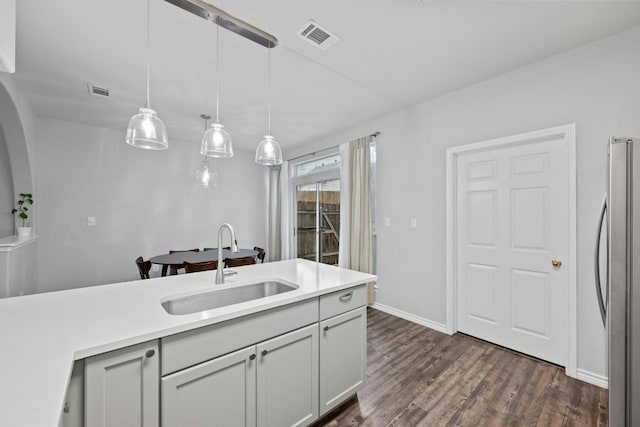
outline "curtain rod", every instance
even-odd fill
[[[302,155],[289,159],[287,161],[291,161],[295,160],[309,156],[314,156],[319,153],[326,151],[332,150],[337,148],[341,145],[336,145],[329,147],[306,154]],[[380,131],[376,131],[371,134],[367,136],[371,137],[375,137],[379,136],[381,132]]]

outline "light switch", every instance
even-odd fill
[[[96,217],[94,216],[89,216],[87,221],[87,225],[90,226],[95,226],[96,224]]]
[[[390,226],[390,219],[389,217],[385,217],[384,220],[384,225],[386,226]]]
[[[410,221],[410,227],[413,228],[417,228],[417,222],[416,218],[411,218]]]

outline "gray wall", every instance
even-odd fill
[[[240,247],[265,246],[267,168],[255,165],[252,153],[236,152],[232,159],[211,159],[210,163],[218,172],[218,188],[205,190],[196,188],[192,178],[194,169],[200,166],[199,142],[170,141],[170,148],[165,151],[147,151],[128,146],[124,141],[124,130],[116,131],[49,119],[39,119],[36,131],[36,165],[37,173],[39,256],[38,263],[39,275],[38,291],[42,292],[139,279],[134,259],[139,256],[148,257],[166,252],[170,249],[188,249],[196,247],[217,246],[217,229],[224,221],[234,225]],[[90,227],[86,223],[89,216],[96,216],[96,226]],[[223,240],[228,244],[228,234]]]
[[[350,140],[377,130],[383,132],[378,139],[378,287],[378,302],[429,321],[444,324],[446,320],[445,148],[575,122],[577,127],[578,343],[578,370],[606,377],[605,333],[599,316],[594,289],[592,255],[599,205],[606,187],[607,143],[610,135],[640,136],[640,54],[640,26],[628,31],[395,113],[354,127],[286,153],[287,158]],[[409,218],[417,218],[417,229],[409,229]],[[390,218],[391,226],[383,226],[385,217]]]
[[[13,182],[10,161],[4,134],[0,126],[0,237],[10,236],[14,234],[14,216],[9,212],[13,207],[14,200],[13,189]]]

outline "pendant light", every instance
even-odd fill
[[[200,152],[205,156],[223,158],[228,158],[233,157],[233,149],[231,137],[224,127],[219,121],[219,31],[220,23],[216,22],[216,82],[216,121],[211,127],[204,132],[202,139]]]
[[[216,172],[209,168],[208,161],[208,156],[203,156],[203,162],[201,167],[197,168],[194,172],[194,179],[197,186],[205,189],[211,187],[217,187],[217,172]],[[205,121],[205,125],[204,129],[207,130],[207,123],[211,116],[203,114],[200,117]]]
[[[268,48],[268,133],[259,144],[256,150],[255,161],[257,164],[267,166],[280,165],[282,162],[282,154],[281,149],[278,143],[271,134],[271,105],[270,101],[271,97],[270,56],[271,48]]]
[[[168,137],[165,125],[158,117],[156,111],[151,108],[150,101],[150,0],[147,0],[147,93],[146,106],[139,109],[138,114],[134,115],[129,121],[126,133],[126,143],[135,147],[153,150],[164,150],[168,148]]]

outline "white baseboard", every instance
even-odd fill
[[[577,369],[577,374],[576,378],[585,382],[607,389],[608,387],[608,377],[597,374],[581,369]]]
[[[378,303],[373,303],[372,308],[376,309],[395,316],[440,332],[450,335],[447,330],[446,325],[408,313],[404,311],[396,309],[395,308]]]

